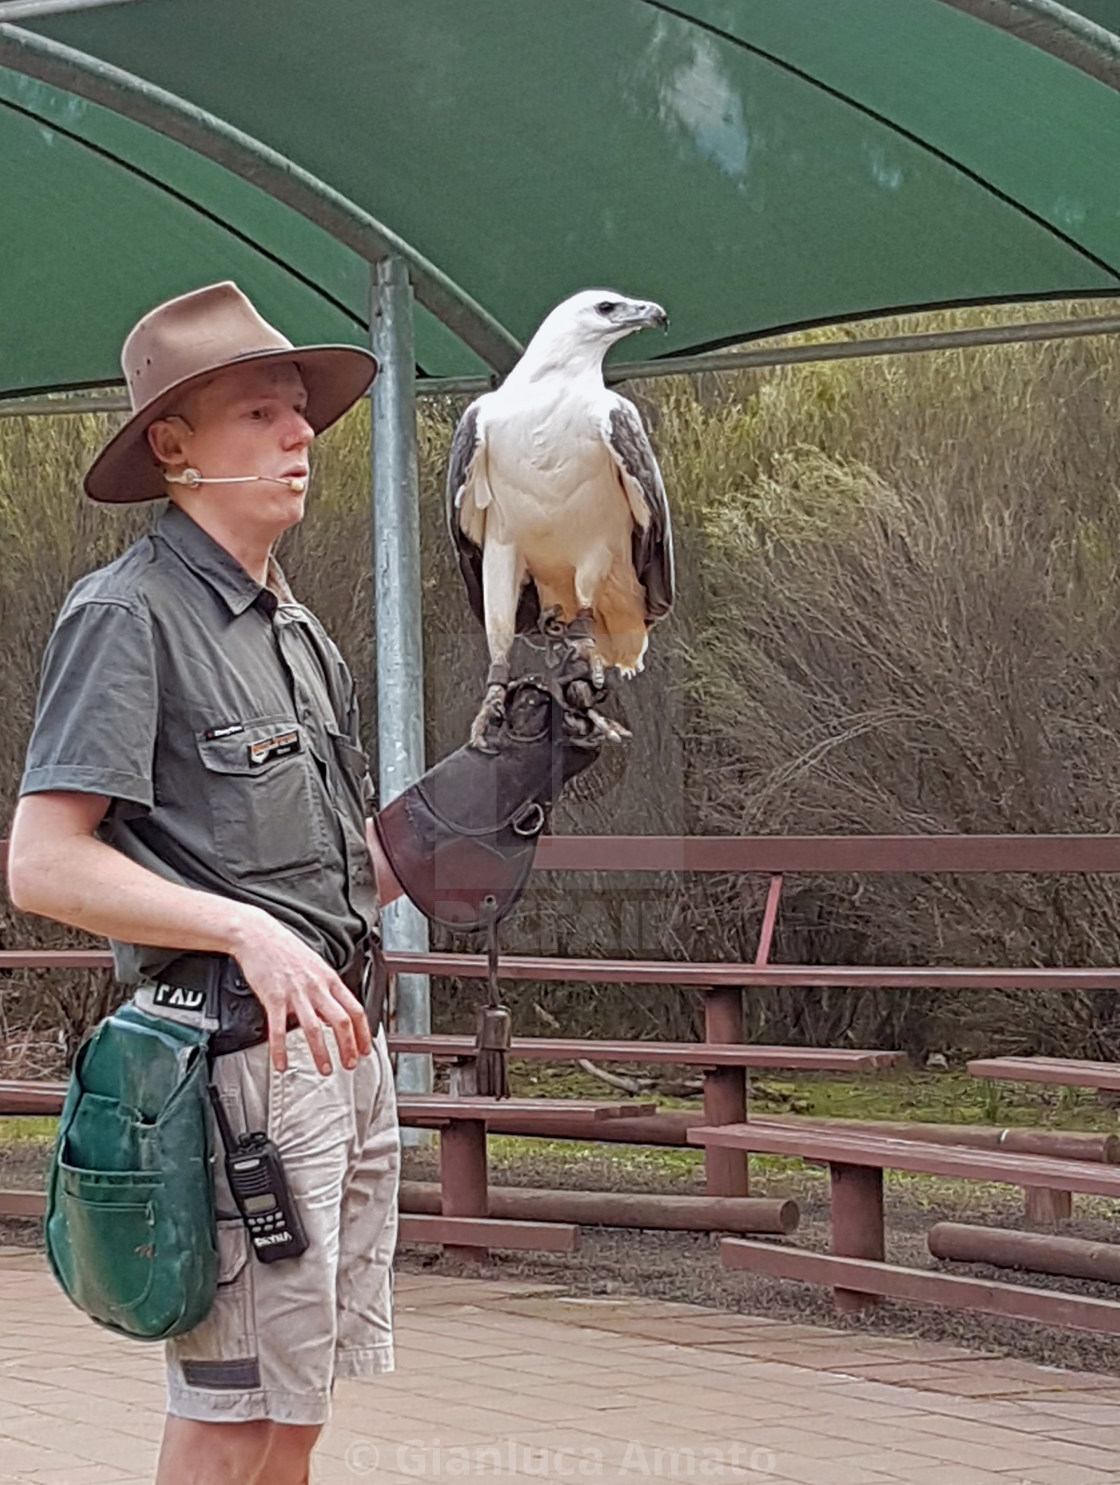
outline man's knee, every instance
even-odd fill
[[[304,1485],[309,1478],[309,1465],[310,1457],[321,1431],[319,1425],[292,1425],[272,1423],[264,1466],[260,1475],[260,1485]]]
[[[249,1485],[256,1480],[271,1447],[272,1426],[267,1420],[246,1422],[210,1422],[167,1416],[155,1485]]]
[[[322,1428],[317,1425],[287,1425],[264,1420],[248,1422],[207,1422],[167,1416],[156,1485],[266,1485],[303,1485],[308,1478],[310,1457]]]

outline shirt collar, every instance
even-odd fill
[[[234,616],[239,616],[263,595],[275,607],[276,597],[258,583],[236,560],[178,506],[170,503],[157,524],[157,533],[184,563],[222,598]]]

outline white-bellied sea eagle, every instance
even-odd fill
[[[447,487],[448,519],[472,609],[485,627],[491,664],[486,697],[472,729],[472,742],[479,746],[489,722],[500,716],[514,635],[536,629],[543,614],[573,625],[598,685],[609,666],[630,677],[642,669],[650,626],[672,608],[674,579],[670,518],[661,472],[635,404],[606,387],[601,370],[610,345],[643,328],[668,325],[662,306],[603,289],[576,293],[549,313],[501,387],[476,399],[463,414],[453,437]],[[624,730],[595,713],[596,726],[616,741]]]

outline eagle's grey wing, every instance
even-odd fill
[[[674,563],[669,508],[659,466],[637,409],[629,400],[616,395],[610,415],[607,441],[620,471],[635,520],[632,542],[632,553],[635,572],[645,591],[647,620],[651,622],[664,616],[670,611],[674,598]]]
[[[481,544],[465,531],[461,515],[463,496],[482,442],[478,432],[478,405],[477,400],[466,409],[455,430],[452,442],[446,488],[446,511],[449,531],[455,546],[470,605],[480,623],[484,623],[482,572],[483,557]]]
[[[446,511],[449,530],[457,552],[459,564],[471,608],[481,625],[485,626],[483,588],[483,542],[485,538],[485,508],[477,508],[468,488],[475,473],[475,465],[484,445],[484,435],[479,430],[479,399],[466,409],[454,432],[450,455],[446,489]],[[540,617],[539,597],[534,583],[526,581],[519,597],[515,626],[519,634],[537,629]]]

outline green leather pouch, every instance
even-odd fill
[[[107,1018],[80,1049],[71,1075],[49,1177],[45,1242],[52,1270],[70,1299],[101,1325],[138,1339],[164,1339],[192,1329],[206,1316],[214,1300],[218,1267],[209,1125],[207,1033],[147,1014],[129,1003]]]

